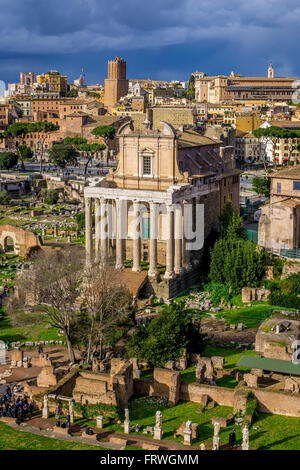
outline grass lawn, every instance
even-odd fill
[[[190,420],[194,423],[200,424],[201,428],[199,434],[199,438],[195,440],[194,445],[198,445],[202,442],[212,437],[213,433],[213,428],[211,421],[214,416],[220,416],[225,417],[232,412],[232,408],[218,406],[211,410],[207,410],[200,414],[199,404],[191,402],[180,402],[177,406],[170,408],[167,404],[162,405],[155,402],[156,397],[142,397],[132,399],[129,406],[130,412],[130,421],[132,426],[138,424],[142,426],[155,426],[155,416],[157,409],[163,412],[163,440],[173,440],[182,444],[183,437],[173,438],[174,430],[180,427],[183,422]],[[124,426],[115,424],[117,425],[108,425],[104,427],[119,432],[124,432]],[[221,431],[221,441],[225,443],[228,441],[229,432],[226,429],[225,432]],[[134,434],[143,435],[142,431]],[[124,420],[124,416],[120,419]],[[147,437],[151,437],[149,433]]]
[[[100,450],[103,448],[75,442],[71,442],[50,438],[16,430],[3,423],[0,423],[0,450],[93,450]]]
[[[238,309],[226,310],[220,312],[215,316],[218,318],[224,318],[228,324],[233,324],[242,323],[247,328],[258,328],[263,321],[271,316],[273,310],[295,311],[295,309],[272,306],[266,303],[256,301],[252,303],[251,307],[243,307]]]
[[[267,304],[265,305],[254,305],[250,307],[243,307],[238,309],[230,310],[225,310],[216,314],[216,318],[224,318],[227,324],[233,324],[242,323],[247,328],[253,328],[257,327],[267,318],[271,315],[274,308]]]
[[[8,342],[15,342],[19,341],[23,342],[32,341],[43,341],[58,340],[65,339],[58,336],[58,330],[53,328],[46,328],[46,326],[40,326],[36,325],[30,326],[11,326],[8,318],[5,314],[2,316],[0,316],[0,341]]]
[[[206,410],[200,414],[198,404],[190,402],[180,402],[177,406],[170,408],[167,405],[151,404],[151,400],[155,400],[154,396],[131,399],[130,406],[130,417],[131,425],[151,426],[155,426],[155,414],[157,410],[162,411],[163,417],[163,440],[173,440],[182,443],[183,437],[174,438],[173,433],[176,428],[180,427],[182,423],[188,420],[199,424],[199,437],[192,444],[199,446],[201,442],[211,443],[213,435],[213,427],[211,423],[212,418],[216,416],[221,417],[225,417],[233,411],[230,407],[217,406],[212,410]],[[300,447],[300,420],[296,418],[259,413],[258,416],[250,430],[250,447],[264,450],[298,450]],[[242,438],[241,427],[234,424],[225,428],[221,428],[220,434],[221,444],[228,443],[229,433],[235,430],[238,444],[241,444]],[[123,425],[106,425],[105,428],[114,430],[120,432],[124,432]],[[134,434],[143,435],[142,431]]]
[[[263,450],[300,450],[300,422],[298,418],[259,413],[259,415],[254,424],[254,427],[258,427],[258,429],[250,428],[250,446],[256,448]]]

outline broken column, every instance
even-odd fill
[[[124,429],[124,433],[126,434],[130,434],[130,424],[129,413],[129,409],[125,409],[125,414]]]
[[[242,430],[243,435],[242,450],[249,450],[249,431],[248,426],[244,426],[243,431]]]
[[[156,414],[156,423],[154,429],[154,439],[159,440],[163,439],[162,438],[162,415],[161,411],[157,411]]]
[[[219,435],[220,429],[220,425],[217,421],[214,425],[214,429],[213,446],[213,450],[219,450],[220,446],[220,440]]]
[[[48,419],[49,417],[49,410],[48,401],[48,397],[46,394],[44,397],[44,404],[42,412],[42,418],[44,419]]]
[[[71,401],[69,403],[69,410],[70,420],[70,424],[74,424],[74,403],[75,402]]]
[[[97,428],[102,429],[103,429],[103,416],[101,415],[102,416],[98,416],[97,419]]]
[[[184,432],[184,445],[188,445],[191,446],[192,444],[192,422],[187,420],[186,425]]]

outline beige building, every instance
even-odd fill
[[[300,166],[290,168],[279,171],[271,175],[271,197],[270,204],[262,207],[262,212],[259,224],[259,229],[258,244],[268,249],[280,253],[281,250],[295,250],[300,249]]]
[[[204,240],[218,223],[221,210],[229,196],[232,200],[234,205],[239,208],[239,171],[235,167],[232,147],[221,147],[221,143],[200,135],[197,131],[191,129],[176,132],[173,126],[165,122],[161,123],[160,129],[153,130],[145,123],[144,131],[136,131],[128,121],[118,131],[119,148],[117,169],[104,178],[90,181],[85,189],[86,219],[86,254],[88,263],[112,256],[116,258],[116,269],[124,269],[125,260],[132,260],[132,272],[137,273],[142,271],[142,261],[149,263],[147,289],[158,296],[166,298],[173,297],[191,285],[199,275],[198,270]],[[92,208],[95,204],[95,240],[93,244]],[[187,237],[188,231],[193,231],[192,235]]]
[[[243,163],[248,163],[263,162],[265,150],[265,145],[257,138],[251,133],[237,132],[236,136],[235,147],[235,156],[237,160]]]
[[[295,90],[294,84],[298,79],[294,77],[275,77],[273,66],[268,67],[268,73],[267,77],[245,77],[233,73],[229,76],[213,76],[209,77],[205,76],[195,81],[195,89],[196,101],[206,101],[210,103],[220,103],[232,101],[264,100],[273,101],[287,101],[291,100]]]

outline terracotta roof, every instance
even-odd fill
[[[270,125],[278,127],[287,128],[293,128],[300,129],[300,121],[269,121]]]
[[[120,119],[118,116],[105,115],[103,116],[98,116],[92,117],[90,116],[91,119],[90,122],[86,123],[85,126],[88,127],[94,127],[102,125],[112,125]]]
[[[290,168],[284,169],[271,174],[270,177],[273,178],[293,179],[300,179],[300,165],[298,165]]]
[[[189,129],[182,132],[177,131],[178,140],[178,144],[179,148],[185,148],[202,146],[219,144],[222,142],[219,140],[215,140],[208,137],[206,137],[191,129]]]

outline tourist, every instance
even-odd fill
[[[67,415],[66,423],[66,427],[70,428],[70,423],[71,425],[70,421],[71,417],[70,419],[70,414]]]
[[[39,345],[38,350],[38,354],[42,354],[43,353],[43,349],[42,345]]]
[[[235,432],[231,432],[233,433],[230,433],[229,438],[229,446],[232,448],[234,448],[236,443],[236,436]]]

